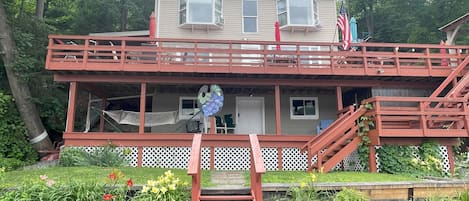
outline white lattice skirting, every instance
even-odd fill
[[[183,169],[187,169],[190,152],[190,147],[143,147],[142,167],[172,168]],[[228,147],[214,147],[214,166],[216,170],[248,170],[250,167],[250,153],[248,148]],[[281,148],[283,170],[290,171],[303,171],[307,169],[307,153],[301,153],[298,148]],[[357,171],[361,171],[365,168],[361,165],[358,153],[354,151],[342,161],[336,165],[336,170]],[[264,160],[265,168],[270,171],[278,170],[278,148],[261,148],[262,154]],[[130,153],[121,156],[125,157],[129,161],[129,165],[133,167],[137,167],[138,147],[118,147],[117,150],[120,154],[125,149]],[[202,147],[202,159],[201,163],[202,169],[210,169],[210,147]],[[449,174],[450,168],[448,152],[446,146],[440,146],[440,153],[442,157],[443,167],[445,172]],[[97,147],[80,147],[89,153],[97,149]],[[379,156],[376,154],[378,172],[380,169]],[[317,158],[315,155],[311,161],[312,165],[316,162]],[[416,152],[418,147],[414,146]],[[378,145],[376,148],[379,149]]]

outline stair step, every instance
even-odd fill
[[[254,199],[253,196],[249,195],[201,195],[200,198],[200,200],[235,200],[252,200]]]

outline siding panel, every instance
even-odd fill
[[[277,18],[276,13],[276,0],[258,0],[258,33],[242,33],[242,0],[223,0],[223,14],[225,22],[225,26],[220,30],[195,30],[179,28],[178,21],[178,0],[160,0],[160,17],[158,37],[165,38],[185,38],[204,39],[247,40],[256,40],[275,41],[274,30],[274,24]],[[297,41],[326,42],[337,42],[336,25],[337,14],[336,7],[336,2],[333,0],[318,0],[319,13],[319,17],[321,28],[319,31],[311,32],[298,31],[294,32],[284,31],[281,32],[282,41]]]

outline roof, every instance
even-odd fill
[[[465,23],[469,21],[469,13],[466,13],[466,14],[458,18],[443,26],[438,29],[441,31],[445,31],[445,32],[450,30],[454,30],[455,28],[461,24]]]

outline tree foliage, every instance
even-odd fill
[[[451,0],[365,0],[349,0],[349,15],[357,18],[359,33],[366,32],[372,34],[372,41],[379,42],[417,43],[439,43],[439,41],[446,38],[445,34],[437,29],[466,13],[469,6],[469,1]],[[460,36],[456,42],[458,44],[467,44],[469,40],[468,36]]]

